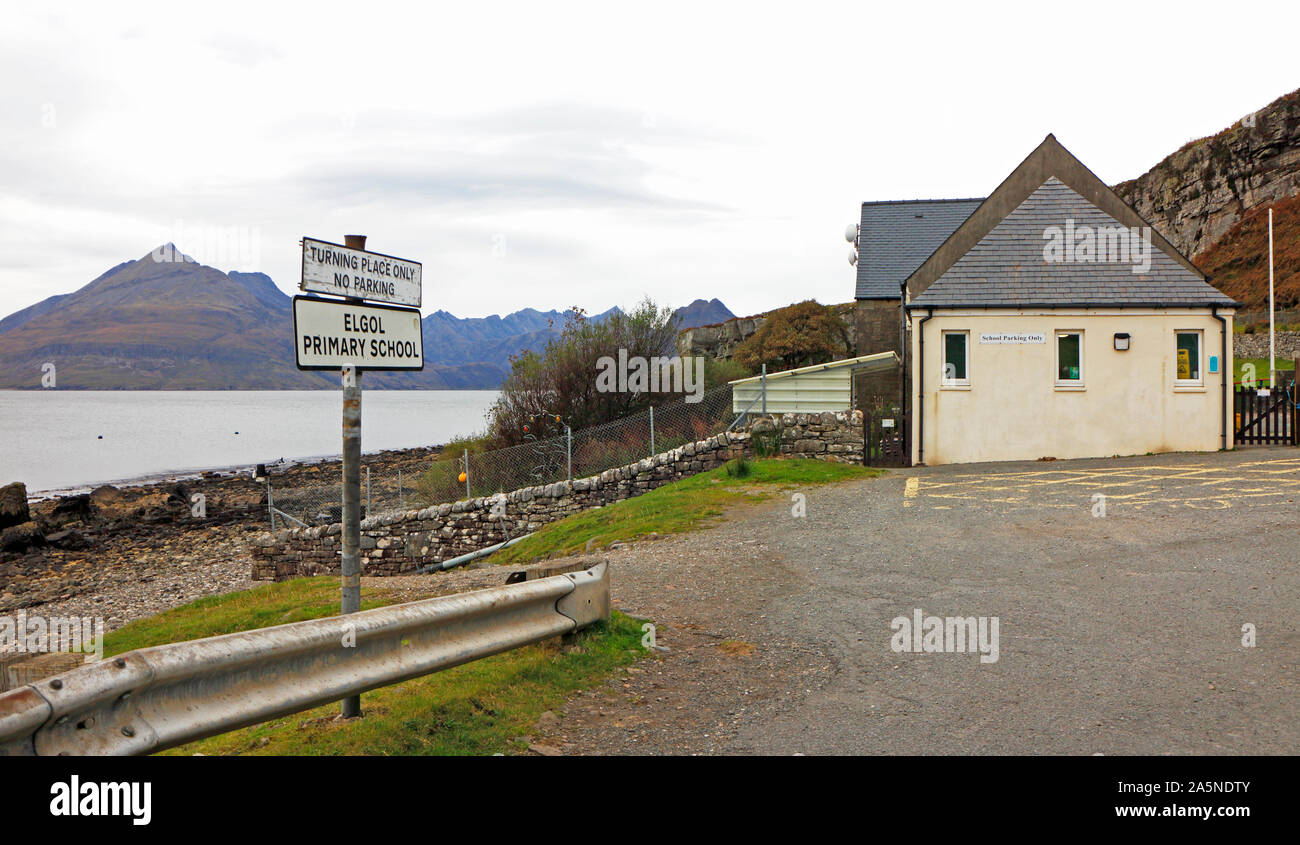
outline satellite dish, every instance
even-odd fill
[[[848,258],[848,260],[851,266],[855,266],[858,259],[858,255],[856,249],[851,249]]]
[[[859,224],[850,224],[845,231],[845,237],[847,242],[856,243],[859,231]]]

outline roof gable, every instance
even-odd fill
[[[858,251],[855,299],[900,299],[902,283],[940,246],[984,200],[968,199],[863,202],[857,246]]]
[[[1050,133],[1044,140],[907,280],[909,292],[915,301],[934,283],[1035,192],[1053,178],[1124,227],[1149,230],[1153,252],[1162,253],[1204,283],[1205,277],[1194,265],[1056,140]],[[1206,284],[1207,288],[1228,302],[1232,301]],[[1076,270],[1083,266],[1095,269],[1095,265],[1073,265]]]
[[[1207,305],[1233,305],[1233,300],[1210,286],[1202,275],[1148,240],[1149,227],[1128,227],[1060,180],[1052,176],[1039,186],[912,301],[914,307]]]

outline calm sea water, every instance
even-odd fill
[[[277,460],[338,455],[341,451],[341,391],[47,391],[0,391],[0,485],[23,480],[31,493],[88,488],[100,484],[195,470],[250,466]],[[363,452],[443,444],[452,437],[480,432],[497,391],[424,391],[376,390],[363,393]]]

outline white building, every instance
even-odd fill
[[[1088,457],[1232,448],[1232,319],[1237,303],[1210,285],[1202,273],[1050,135],[907,279],[904,288],[908,333],[911,462],[919,464]]]

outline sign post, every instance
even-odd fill
[[[341,613],[345,615],[360,611],[360,468],[361,446],[361,373],[357,367],[349,365],[342,370],[343,413],[342,418],[343,449],[342,454],[342,502]],[[345,698],[342,703],[342,718],[353,718],[361,716],[360,695]]]
[[[347,235],[343,246],[304,237],[302,290],[345,297],[341,299],[295,296],[293,306],[296,363],[300,370],[341,370],[342,401],[342,505],[341,614],[360,611],[361,433],[363,371],[419,371],[424,367],[420,315],[422,266],[418,263],[365,251],[365,235]],[[342,700],[342,718],[361,716],[359,694]],[[366,299],[417,306],[413,309],[366,303]]]

